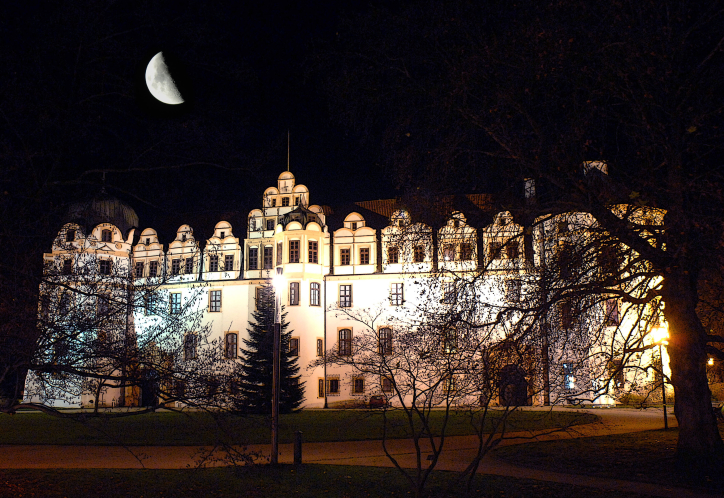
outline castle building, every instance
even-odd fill
[[[105,309],[124,288],[112,275],[132,279],[137,286],[157,286],[163,297],[134,309],[121,329],[138,337],[151,332],[159,321],[153,309],[162,305],[172,316],[191,306],[208,332],[207,341],[222,344],[225,357],[236,362],[261,288],[278,275],[284,278],[276,290],[293,334],[289,346],[300,367],[300,382],[305,382],[305,407],[339,406],[368,399],[370,395],[391,392],[390,379],[321,361],[332,350],[338,357],[351,356],[356,337],[371,332],[377,337],[379,353],[384,354],[396,347],[396,332],[401,327],[420,326],[424,310],[455,302],[459,282],[473,282],[473,300],[485,301],[490,309],[521,301],[523,294],[535,291],[531,285],[547,251],[558,251],[570,231],[566,219],[585,224],[585,217],[575,215],[552,217],[538,223],[527,240],[524,227],[508,211],[494,212],[488,195],[464,195],[461,202],[443,198],[448,218],[437,229],[413,218],[410,212],[393,200],[358,202],[337,210],[311,203],[310,191],[287,170],[262,194],[260,206],[249,213],[246,227],[237,227],[222,219],[205,240],[188,225],[180,225],[173,240],[165,245],[153,228],[141,228],[131,208],[108,199],[75,210],[77,220],[64,224],[45,259],[48,279],[105,279],[105,297],[95,298],[96,306]],[[512,354],[500,371],[509,373],[513,379],[495,402],[523,404],[541,404],[564,398],[565,392],[588,391],[587,399],[610,403],[613,397],[592,395],[605,375],[600,372],[575,373],[570,365],[582,363],[579,357],[558,352],[556,365],[547,360],[545,373],[541,369],[540,348]],[[610,299],[597,303],[586,327],[607,327],[612,337],[624,318],[620,303]],[[144,404],[143,392],[106,386],[98,403],[107,406]],[[91,394],[66,398],[63,403],[90,406]],[[501,341],[514,327],[510,317],[497,325]],[[180,346],[191,356],[196,343],[186,340]],[[54,299],[66,299],[56,290],[45,290]],[[478,226],[469,225],[469,218],[477,218]],[[526,184],[526,197],[535,187]],[[571,321],[565,309],[561,319]]]

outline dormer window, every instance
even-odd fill
[[[71,242],[75,240],[76,229],[68,229],[66,232],[66,242]]]
[[[397,225],[399,227],[403,227],[404,223],[403,224],[403,220],[398,220]]]
[[[294,204],[295,206],[299,205],[299,197],[297,196],[298,197],[294,197]]]
[[[150,246],[151,242],[151,239],[150,238],[146,238],[145,244],[146,246]]]
[[[273,198],[271,201],[271,205],[272,207],[276,207],[276,198]]]
[[[507,221],[505,218],[501,217],[498,221],[498,226],[500,227],[504,227],[506,225]]]
[[[111,242],[112,240],[111,230],[105,229],[101,231],[101,241],[104,242]]]
[[[353,230],[357,230],[357,222],[352,222],[351,225],[351,229]]]
[[[288,207],[289,205],[289,197],[283,197],[282,200],[282,207]]]
[[[182,236],[181,240],[185,242],[187,240],[187,236],[184,232],[184,234],[182,234]]]
[[[220,239],[224,239],[225,237],[225,232],[223,231],[221,232],[220,233]]]
[[[453,222],[453,226],[454,228],[458,228],[460,227],[460,223],[459,220],[454,220]]]

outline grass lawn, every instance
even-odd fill
[[[246,468],[222,468],[191,470],[0,470],[0,497],[66,497],[70,496],[119,497],[164,497],[183,498],[244,496],[244,498],[278,497],[402,497],[411,495],[407,482],[396,469],[347,466],[303,465],[298,468],[283,466],[276,468],[261,466]],[[494,476],[477,476],[470,497],[535,497],[546,496],[569,497],[610,497],[611,491],[538,481]],[[435,472],[427,488],[428,496],[445,496],[445,491],[455,478],[456,474],[445,472]],[[466,495],[458,486],[446,496],[460,497]],[[633,497],[637,495],[619,494],[615,496]]]
[[[724,468],[714,472],[708,471],[702,466],[701,471],[694,475],[684,472],[677,467],[674,456],[679,429],[671,429],[667,431],[659,430],[627,434],[521,444],[500,448],[494,451],[496,457],[518,465],[554,471],[660,484],[710,490],[724,491]],[[719,423],[719,427],[724,437],[724,424]]]
[[[212,444],[221,441],[237,444],[268,443],[270,438],[270,423],[267,417],[211,414],[204,412],[159,412],[147,414],[117,418],[102,417],[79,420],[65,419],[38,413],[20,413],[12,416],[0,414],[0,444],[112,445],[121,443],[127,445],[197,445]],[[310,442],[381,439],[381,411],[339,410],[310,410],[280,416],[280,442],[292,442],[295,430],[303,431],[303,441]],[[594,422],[596,415],[574,412],[520,411],[511,415],[507,430],[545,429]],[[447,435],[464,435],[473,433],[469,418],[464,412],[452,414],[447,427]],[[387,437],[396,438],[408,437],[401,412],[387,412],[393,422]],[[440,428],[443,412],[433,412],[431,425]]]

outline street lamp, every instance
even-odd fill
[[[278,437],[279,415],[280,383],[280,354],[281,332],[281,294],[285,284],[285,279],[281,272],[283,268],[277,268],[277,273],[273,279],[273,285],[275,293],[275,302],[274,323],[273,332],[274,336],[273,355],[273,375],[272,398],[272,435],[271,464],[275,465],[278,464]]]
[[[664,421],[664,429],[668,431],[667,404],[666,400],[665,377],[663,364],[662,345],[667,345],[669,336],[668,331],[665,327],[656,327],[651,330],[654,343],[658,345],[662,380],[662,397]]]

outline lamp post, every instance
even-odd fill
[[[278,268],[273,281],[275,296],[274,326],[273,329],[274,338],[273,353],[273,375],[272,398],[272,435],[271,464],[274,465],[278,464],[278,437],[279,415],[280,383],[280,354],[281,332],[281,293],[284,287],[285,280],[280,272],[282,268]]]
[[[665,376],[663,364],[662,346],[668,344],[667,340],[669,336],[667,328],[662,327],[657,327],[652,330],[653,337],[655,344],[658,344],[660,365],[662,380],[662,398],[664,422],[664,430],[668,430],[667,404],[666,399]]]

